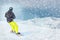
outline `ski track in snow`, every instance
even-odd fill
[[[48,24],[47,26],[48,23],[44,23],[43,21],[43,24],[41,20],[40,19],[40,24],[41,24],[43,25],[38,25],[37,27],[37,23],[33,23],[32,21],[22,22],[21,21],[17,22],[17,23],[19,27],[19,32],[21,32],[23,36],[21,37],[19,37],[13,33],[10,32],[10,28],[11,29],[9,24],[7,22],[3,21],[0,22],[0,40],[60,40],[60,30],[59,32],[60,29],[56,28],[52,28],[48,27]],[[54,21],[53,20],[51,24],[53,25],[51,26],[57,26],[55,24],[57,23],[58,26],[59,22]],[[54,24],[52,23],[54,22]],[[46,21],[46,20],[45,19],[45,21]],[[50,21],[51,21],[51,20],[50,19]],[[36,21],[35,20],[35,22],[36,22]],[[49,21],[48,20],[48,22],[49,22]],[[39,23],[39,22],[38,21],[38,23]]]

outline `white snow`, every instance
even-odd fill
[[[16,21],[19,27],[19,33],[20,31],[23,36],[21,38],[16,35],[15,34],[10,32],[11,29],[9,24],[5,21],[0,21],[0,40],[60,40],[60,30],[59,32],[60,28],[59,30],[60,26],[60,20],[55,18],[54,20],[50,17],[46,18],[37,18],[25,21]]]

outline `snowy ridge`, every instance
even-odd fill
[[[56,28],[58,28],[60,23],[60,18],[55,18],[47,17],[45,18],[38,18],[32,19],[27,21],[27,23],[33,24],[41,27],[44,27],[45,24],[45,27]]]

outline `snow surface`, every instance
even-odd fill
[[[60,30],[59,32],[60,28],[60,19],[58,18],[59,19],[55,18],[47,17],[49,18],[37,18],[25,21],[21,21],[15,20],[17,23],[19,27],[19,33],[20,31],[23,36],[22,37],[18,37],[18,36],[10,32],[11,29],[9,24],[5,21],[0,21],[0,40],[60,40]]]

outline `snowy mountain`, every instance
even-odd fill
[[[13,33],[10,32],[11,29],[9,24],[5,21],[0,21],[0,40],[6,40],[4,39],[9,40],[60,40],[60,30],[59,32],[60,28],[59,30],[60,24],[59,26],[60,22],[59,19],[60,21],[59,17],[58,19],[56,18],[54,18],[54,20],[50,17],[46,18],[37,18],[30,20],[25,21],[15,20],[17,23],[19,27],[19,33],[20,31],[23,36],[21,37],[19,37]]]

